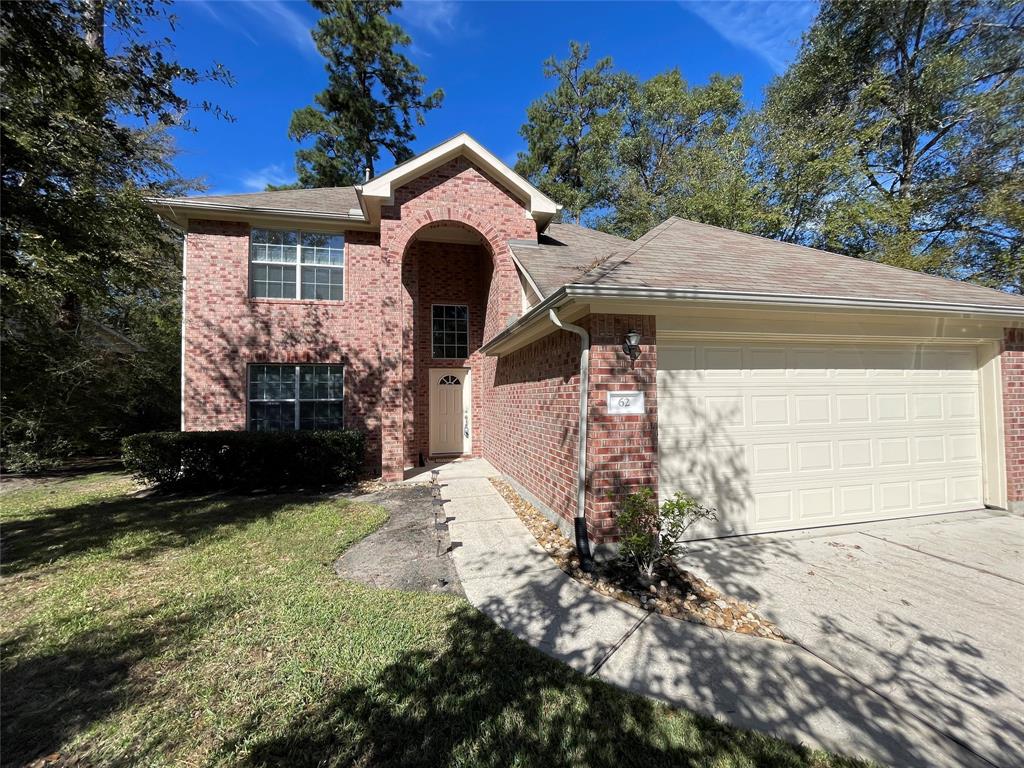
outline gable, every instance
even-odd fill
[[[462,133],[374,178],[357,189],[370,222],[379,222],[382,208],[396,204],[396,192],[400,189],[412,186],[435,170],[463,158],[482,175],[519,202],[536,224],[537,231],[543,231],[560,209],[558,205],[469,136]]]

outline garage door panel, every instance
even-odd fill
[[[750,532],[964,509],[981,505],[982,473],[977,358],[975,349],[905,345],[885,348],[716,344],[671,346],[659,351],[659,432],[661,487],[664,496],[681,488],[718,507],[724,520],[698,535],[721,535],[725,532]],[[713,367],[689,370],[663,368],[681,364]]]

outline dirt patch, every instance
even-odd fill
[[[389,520],[382,528],[348,549],[335,563],[335,571],[341,577],[361,582],[377,588],[391,588],[404,590],[463,594],[450,553],[450,542],[447,530],[436,530],[432,510],[432,496],[429,483],[410,485],[385,485],[374,492],[356,497],[358,501],[382,506],[389,511]]]
[[[597,571],[588,574],[580,568],[579,559],[573,544],[556,525],[525,500],[507,482],[491,477],[491,482],[563,572],[602,594],[662,615],[734,632],[791,643],[774,624],[759,615],[754,606],[723,594],[695,574],[674,565],[660,569],[651,585],[641,582],[635,569],[614,561],[597,563]]]

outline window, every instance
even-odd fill
[[[342,300],[344,293],[344,236],[336,234],[330,234],[272,230],[254,228],[251,232],[250,255],[251,295],[260,298],[292,298]]]
[[[464,305],[433,305],[432,310],[432,358],[462,359],[468,357],[468,307]]]
[[[443,375],[439,380],[439,385],[452,386],[461,386],[461,382],[456,376],[450,375]]]
[[[340,429],[343,425],[343,365],[264,365],[249,366],[249,429],[256,431],[270,431],[304,429]]]

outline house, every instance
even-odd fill
[[[1024,297],[672,218],[634,242],[555,220],[560,207],[464,133],[357,187],[163,199],[153,205],[187,231],[183,337],[182,426],[186,431],[349,427],[366,431],[370,463],[391,480],[429,458],[464,455],[483,456],[566,527],[583,507],[591,540],[599,545],[615,541],[614,514],[624,494],[640,486],[655,486],[663,498],[680,488],[717,506],[720,518],[699,536],[760,532],[973,509],[988,505],[1024,512]]]

